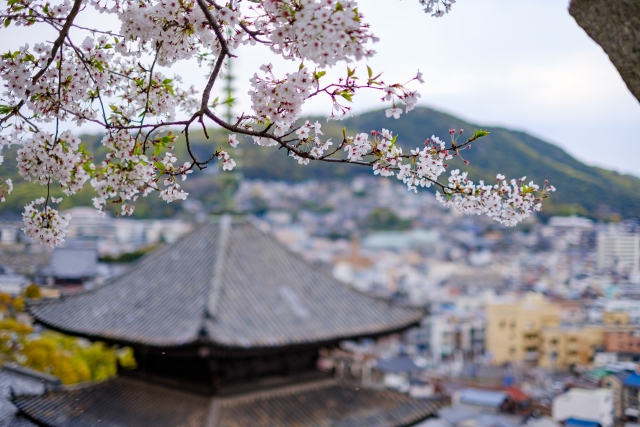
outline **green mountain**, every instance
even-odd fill
[[[468,171],[473,182],[483,179],[492,183],[497,172],[512,178],[518,178],[524,175],[541,185],[546,178],[558,189],[545,204],[545,214],[579,214],[601,219],[640,218],[640,178],[633,176],[587,165],[577,160],[557,146],[522,132],[496,127],[489,127],[490,135],[473,144],[472,148],[463,152],[463,156],[470,161],[470,165],[451,163],[451,165]],[[367,130],[387,127],[399,135],[398,140],[408,147],[418,145],[433,134],[444,140],[448,128],[465,129],[465,134],[471,135],[476,128],[485,127],[477,124],[471,124],[460,119],[428,108],[419,108],[408,114],[403,114],[399,120],[386,118],[381,111],[367,113],[345,121],[346,127]]]
[[[467,167],[458,158],[449,163],[451,167],[469,171],[470,178],[475,182],[482,180],[492,183],[497,173],[505,174],[509,178],[518,178],[524,175],[540,184],[546,179],[558,189],[544,205],[544,215],[577,214],[605,220],[625,218],[640,218],[640,178],[586,165],[577,160],[558,147],[523,132],[489,127],[490,135],[474,143],[472,148],[463,152],[463,157],[471,162]],[[337,143],[342,139],[342,126],[346,127],[349,134],[387,128],[399,135],[397,142],[406,150],[421,145],[425,139],[435,135],[446,141],[449,128],[465,129],[464,137],[472,134],[474,129],[487,127],[469,123],[450,115],[426,108],[418,108],[408,114],[403,114],[399,120],[386,118],[383,111],[374,111],[340,121],[327,121],[323,118],[309,118],[321,121],[325,135]],[[300,166],[282,150],[255,146],[248,138],[244,143],[241,171],[245,177],[293,181],[312,179],[348,179],[356,175],[373,173],[369,168],[351,165],[314,162],[307,166]],[[6,162],[0,168],[0,178],[12,177],[16,185],[14,192],[0,208],[0,216],[19,213],[26,202],[47,193],[44,188],[23,182],[15,171],[15,147],[3,153]],[[206,171],[193,173],[184,184],[191,197],[202,200],[206,205],[216,205],[229,174],[206,173],[217,169],[219,165],[213,164]],[[167,204],[157,197],[151,196],[137,201],[135,217],[169,217],[178,213],[183,207],[178,203]],[[207,158],[224,138],[223,132],[210,132],[211,139],[207,141],[201,131],[190,134],[194,152],[200,158]],[[66,201],[59,207],[66,208],[75,205],[87,205],[91,203],[92,192],[90,188]],[[99,146],[100,136],[84,135],[83,140],[90,148]],[[189,160],[184,144],[177,144],[175,151],[181,161]]]

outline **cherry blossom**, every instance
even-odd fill
[[[0,57],[0,148],[13,143],[20,144],[17,161],[21,177],[47,187],[60,186],[67,196],[80,191],[88,181],[95,191],[94,206],[101,211],[112,204],[120,205],[120,215],[132,215],[137,198],[154,194],[169,203],[189,197],[180,185],[194,171],[217,161],[222,171],[234,171],[236,164],[226,147],[237,148],[243,135],[252,138],[257,145],[280,148],[302,166],[314,161],[350,163],[372,168],[372,174],[400,179],[411,191],[434,186],[442,203],[470,214],[484,214],[512,226],[541,208],[540,202],[555,188],[498,176],[497,184],[473,183],[466,173],[454,170],[445,182],[438,181],[449,168],[448,163],[489,132],[477,131],[465,141],[458,140],[463,131],[452,131],[447,144],[434,135],[421,146],[403,150],[402,136],[389,129],[361,130],[336,142],[324,137],[321,122],[302,121],[304,104],[313,97],[326,102],[329,119],[341,119],[351,114],[351,105],[364,90],[377,94],[384,107],[386,117],[398,118],[411,112],[422,97],[416,86],[425,80],[419,70],[405,81],[388,80],[363,62],[375,55],[373,45],[377,41],[357,0],[258,0],[249,2],[205,0],[11,0],[0,12],[5,28],[28,25],[35,32],[48,27],[56,36],[32,45],[18,43]],[[239,55],[239,46],[264,45],[294,66],[277,74],[271,64],[261,66],[250,79],[249,108],[228,122],[218,115],[218,107],[233,100],[220,101],[211,94],[218,87],[228,59]],[[48,197],[25,206],[25,232],[36,241],[53,246],[63,241],[68,220],[48,205],[59,201]],[[213,146],[209,158],[199,159],[191,148],[189,132],[193,125],[206,130],[213,127],[229,132],[221,146]],[[189,60],[195,60],[209,74],[205,87],[187,86],[180,75],[170,75],[172,65]],[[104,128],[100,157],[87,151],[69,127],[89,123]],[[78,25],[79,17],[91,6],[103,14],[116,17],[120,26],[88,28]],[[423,10],[437,18],[449,12],[455,0],[418,0]],[[176,135],[183,135],[190,158],[179,160],[174,146],[181,142]],[[11,192],[13,182],[0,180],[0,201]],[[335,68],[343,76],[329,80],[326,69]]]
[[[66,234],[66,229],[69,223],[70,215],[61,215],[57,210],[45,205],[41,211],[37,206],[45,203],[45,198],[40,198],[25,207],[25,210],[22,215],[25,227],[23,229],[26,235],[32,239],[37,243],[41,243],[53,247],[58,245],[63,242]]]

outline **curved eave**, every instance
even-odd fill
[[[180,349],[198,346],[210,346],[214,352],[236,354],[261,353],[261,354],[312,347],[333,345],[342,340],[373,338],[404,332],[412,327],[419,325],[424,315],[424,310],[416,308],[410,309],[417,313],[406,321],[391,327],[371,332],[362,332],[333,336],[314,341],[300,341],[269,345],[242,345],[238,343],[231,343],[218,341],[210,337],[195,337],[191,340],[177,341],[138,341],[127,338],[90,333],[77,329],[59,326],[40,317],[32,311],[32,307],[40,303],[27,304],[27,310],[37,323],[51,330],[68,335],[84,338],[91,341],[101,341],[109,344],[134,347],[142,347],[154,349]]]

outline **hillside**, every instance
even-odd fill
[[[497,172],[516,178],[524,175],[540,183],[547,178],[558,190],[545,205],[544,215],[563,214],[579,214],[599,219],[640,218],[640,178],[586,165],[575,159],[558,147],[522,132],[488,127],[491,134],[473,145],[472,149],[464,152],[464,157],[471,162],[467,167],[458,159],[450,165],[468,170],[473,181],[493,181]],[[399,135],[398,143],[406,149],[421,145],[423,140],[434,134],[444,139],[449,128],[464,128],[469,135],[477,128],[486,128],[428,108],[418,108],[409,114],[403,114],[399,120],[386,118],[382,111],[371,112],[347,119],[341,122],[321,120],[326,136],[337,142],[341,140],[342,126],[346,127],[349,133],[364,132],[385,127]],[[301,167],[282,150],[255,146],[247,139],[242,161],[244,177],[296,181],[310,179],[347,179],[358,174],[372,174],[370,168],[340,164],[313,163]],[[5,157],[5,164],[0,167],[0,176],[14,178],[16,190],[0,208],[0,217],[16,216],[27,201],[45,193],[45,189],[22,182],[15,171],[15,147],[2,153]],[[213,165],[208,171],[194,173],[187,181],[187,191],[207,205],[215,204],[219,195],[219,176],[229,176],[212,174]],[[170,217],[182,209],[181,204],[167,204],[155,196],[137,201],[136,217]],[[194,152],[207,158],[212,149],[211,143],[205,140],[202,133],[193,133]],[[63,203],[61,209],[76,204],[89,205],[93,192],[89,189]],[[100,138],[95,135],[84,135],[83,140],[89,146],[99,145]],[[188,160],[186,149],[179,143],[175,150],[181,160]],[[212,138],[219,141],[225,137],[220,133],[213,133]]]
[[[640,218],[640,178],[586,165],[556,146],[525,133],[506,129],[488,127],[491,134],[473,145],[472,149],[464,152],[464,157],[471,162],[468,167],[459,162],[460,167],[465,167],[476,182],[480,179],[493,180],[498,172],[510,177],[526,176],[541,184],[546,178],[558,189],[544,209],[547,213],[580,214],[596,218],[609,219],[618,216],[625,218]],[[419,108],[409,114],[404,114],[397,120],[385,118],[381,112],[371,112],[345,121],[348,128],[371,129],[389,126],[400,135],[399,140],[407,142],[406,146],[414,146],[433,134],[445,138],[448,128],[463,128],[470,133],[481,125],[468,123],[455,117],[426,108]]]

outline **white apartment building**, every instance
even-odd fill
[[[484,321],[480,318],[462,316],[458,316],[447,314],[438,314],[428,317],[429,335],[429,348],[434,362],[439,363],[446,357],[452,357],[455,353],[460,352],[472,355],[478,355],[483,353],[484,349]]]
[[[624,232],[617,230],[613,225],[606,230],[598,233],[597,243],[598,265],[598,269],[612,269],[621,272],[638,272],[640,269],[640,234]]]

